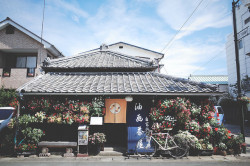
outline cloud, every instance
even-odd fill
[[[129,1],[114,1],[110,0],[104,1],[99,1],[94,11],[88,13],[79,6],[85,1],[47,0],[46,3],[44,29],[44,38],[55,46],[67,56],[99,47],[100,44],[105,43],[109,44],[122,41],[153,50],[160,51],[173,35],[176,30],[180,27],[193,10],[199,1],[188,0],[168,1],[138,0],[132,3]],[[225,53],[220,51],[224,48],[225,34],[224,29],[231,23],[226,14],[228,11],[224,6],[225,0],[223,2],[216,0],[205,0],[202,6],[179,35],[178,38],[168,50],[162,62],[167,70],[168,74],[185,77],[196,70],[200,73],[210,72],[210,74],[217,73],[224,70],[220,66],[224,66],[225,60],[223,57]],[[5,19],[8,15],[15,21],[40,36],[41,30],[41,25],[43,1],[38,3],[30,0],[19,1],[15,0],[10,1],[0,0],[0,18]],[[220,57],[212,62],[220,60],[222,64],[213,68],[208,66],[212,63],[203,66],[207,61],[221,52]]]
[[[74,14],[74,18],[75,17],[79,16],[77,17],[87,18],[89,16],[87,12],[78,7],[79,5],[77,4],[69,3],[63,0],[49,0],[48,3],[53,3],[55,7],[56,6],[60,8],[62,8],[67,11]]]
[[[163,41],[167,40],[169,36],[171,36],[167,29],[164,29],[164,25],[161,21],[150,18],[145,16],[138,13],[139,9],[135,6],[131,7],[124,1],[111,1],[102,5],[97,11],[96,15],[94,15],[87,20],[87,25],[88,29],[90,29],[92,33],[94,38],[100,43],[104,42],[108,44],[120,41],[126,42],[151,49],[158,50],[164,46],[158,41]],[[162,37],[167,36],[166,39]]]
[[[200,72],[201,71],[207,74],[218,73],[220,73],[214,69],[216,69],[222,67],[220,66],[225,66],[225,61],[221,60],[222,59],[224,58],[224,44],[220,44],[216,43],[211,44],[196,42],[184,42],[178,41],[167,53],[162,61],[165,65],[165,69],[161,71],[168,74],[182,77],[186,77],[191,74],[196,74]],[[220,61],[221,65],[217,66],[216,66],[212,69],[208,71],[206,71],[208,66],[206,66],[211,64],[210,62],[214,60],[214,59],[218,60],[218,58],[221,58]]]
[[[183,37],[191,34],[197,31],[203,30],[207,28],[221,28],[232,25],[231,24],[231,18],[229,15],[228,10],[225,6],[226,1],[208,0],[210,1],[203,1],[199,7],[187,23],[183,28],[181,32],[178,36],[177,39],[179,39]],[[157,11],[159,15],[171,28],[178,31],[183,24],[188,18],[196,7],[200,1],[188,0],[180,0],[176,1],[158,1],[158,6]]]

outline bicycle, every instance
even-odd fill
[[[149,155],[153,156],[159,151],[160,151],[165,154],[169,154],[174,158],[180,158],[186,155],[189,149],[189,147],[186,140],[183,138],[177,136],[173,136],[173,138],[169,133],[169,131],[173,129],[166,129],[167,133],[152,133],[152,130],[144,131],[145,135],[140,139],[139,140],[136,145],[136,154],[139,155]],[[156,140],[153,136],[156,135],[160,135],[166,137],[164,142],[161,143]]]

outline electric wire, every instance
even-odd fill
[[[175,34],[171,39],[161,51],[162,54],[163,52],[175,38],[184,26],[186,24],[196,11],[204,0],[201,0],[199,3],[188,18],[186,20],[183,24]]]

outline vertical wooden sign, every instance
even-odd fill
[[[125,99],[106,99],[105,102],[106,110],[106,114],[104,118],[104,123],[126,123],[126,115],[127,103]]]

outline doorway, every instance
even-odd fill
[[[126,147],[127,145],[127,125],[122,123],[109,123],[99,126],[90,126],[90,134],[92,134],[96,132],[100,132],[105,134],[106,136],[106,138],[107,142],[103,145],[106,147]]]

